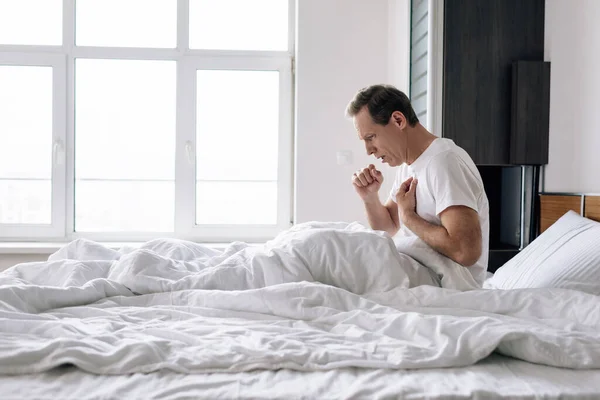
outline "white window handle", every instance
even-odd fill
[[[187,141],[185,145],[185,149],[187,158],[189,163],[192,165],[195,163],[194,151],[193,146],[191,141]]]
[[[54,141],[53,146],[52,152],[53,156],[53,163],[56,165],[61,165],[64,163],[65,153],[63,144],[62,140],[58,139]]]

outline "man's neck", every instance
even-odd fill
[[[409,128],[407,132],[408,136],[407,137],[407,149],[408,151],[406,163],[410,165],[416,161],[431,144],[437,137],[432,134],[419,123],[413,127]]]

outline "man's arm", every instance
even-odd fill
[[[439,215],[443,226],[433,225],[420,217],[414,212],[409,212],[404,216],[403,223],[414,233],[434,249],[462,265],[468,267],[476,263],[480,257],[482,252],[482,245],[481,230],[478,215],[473,209],[463,206],[454,206],[448,208]]]
[[[399,225],[398,207],[390,198],[384,206],[380,201],[378,193],[383,181],[383,176],[381,172],[377,170],[372,163],[368,167],[356,172],[352,178],[353,186],[363,201],[366,211],[369,224],[372,229],[384,231],[393,236],[398,232],[400,224]]]
[[[440,215],[442,226],[437,226],[426,221],[416,213],[416,192],[417,180],[409,179],[402,184],[396,197],[400,221],[404,225],[435,250],[462,265],[467,267],[475,264],[482,254],[482,246],[481,229],[477,212],[467,206],[452,206],[445,209]]]
[[[373,230],[379,230],[387,232],[390,236],[394,236],[398,231],[400,226],[399,219],[398,208],[395,202],[388,200],[384,206],[377,195],[370,199],[365,199],[364,202],[369,224]]]

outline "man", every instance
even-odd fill
[[[407,236],[417,236],[439,253],[466,267],[479,284],[483,282],[487,269],[489,234],[489,205],[480,174],[469,155],[451,140],[437,137],[420,124],[408,98],[404,93],[389,85],[374,85],[359,91],[346,109],[348,116],[352,118],[360,139],[364,141],[367,153],[387,164],[398,168],[391,193],[385,204],[381,203],[378,193],[383,181],[382,173],[373,165],[356,172],[352,177],[353,186],[364,203],[371,229],[385,231],[393,237],[398,233]]]

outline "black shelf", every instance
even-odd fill
[[[497,269],[501,267],[512,258],[519,253],[519,249],[513,250],[508,249],[504,250],[490,250],[489,253],[488,267],[488,271],[494,273]]]
[[[518,252],[520,250],[519,246],[511,245],[513,244],[497,243],[492,243],[494,244],[490,244],[490,246],[489,250],[492,251],[516,251]]]

